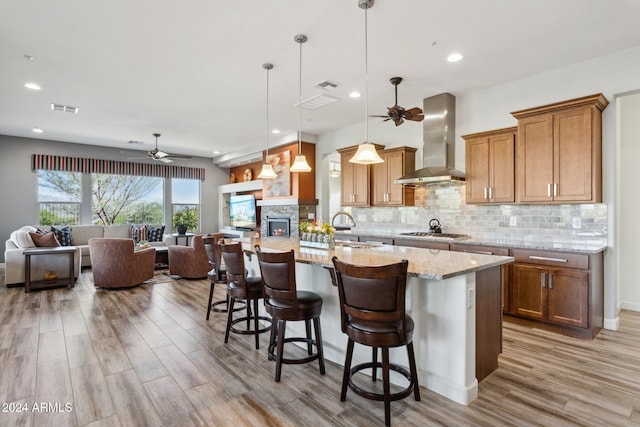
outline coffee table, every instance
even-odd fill
[[[155,270],[167,269],[169,261],[168,260],[168,246],[155,246],[156,255],[155,256]]]
[[[25,249],[23,253],[25,257],[25,293],[29,293],[32,290],[49,289],[64,286],[64,283],[59,283],[60,278],[52,281],[39,280],[31,282],[31,256],[48,255],[67,255],[69,262],[69,277],[66,286],[70,288],[74,288],[75,282],[74,275],[75,265],[74,261],[77,248],[74,246],[61,246],[59,247],[42,247]]]

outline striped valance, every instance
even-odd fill
[[[108,160],[102,160],[39,154],[34,154],[32,157],[32,171],[41,170],[48,170],[74,172],[89,173],[115,174],[122,175],[146,176],[170,178],[198,179],[204,182],[205,176],[205,172],[204,168],[196,168],[179,166],[175,166],[164,164],[148,164]]]

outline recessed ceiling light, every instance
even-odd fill
[[[222,153],[218,150],[216,150],[212,152],[214,153],[212,154],[216,155]]]
[[[41,88],[38,84],[31,82],[25,83],[25,87],[32,90],[41,90]]]
[[[274,134],[279,134],[280,132],[280,130],[278,129],[273,129],[272,132]]]
[[[463,55],[459,53],[456,52],[451,54],[447,57],[447,61],[450,62],[457,62],[463,59]]]
[[[33,56],[26,54],[25,53],[24,58],[27,60],[32,61],[36,59]]]
[[[352,98],[357,98],[361,97],[361,93],[357,91],[354,91],[349,94],[349,96]]]
[[[43,133],[43,130],[41,128],[35,127],[31,130],[35,133]]]

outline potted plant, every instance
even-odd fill
[[[197,210],[193,209],[184,209],[174,213],[172,221],[176,229],[177,233],[183,235],[189,230],[193,231],[197,230],[198,226],[198,214]]]

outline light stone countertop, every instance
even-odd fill
[[[489,246],[522,249],[540,250],[558,252],[564,252],[588,254],[596,254],[605,251],[607,247],[606,243],[601,243],[597,240],[571,241],[564,242],[544,241],[536,241],[521,239],[481,239],[472,237],[468,238],[457,239],[437,237],[423,237],[402,235],[398,232],[385,231],[345,230],[336,232],[336,234],[349,236],[362,236],[399,239],[400,238],[409,240],[439,242]]]
[[[334,267],[331,260],[334,255],[342,261],[353,264],[369,266],[385,265],[398,262],[405,258],[409,261],[408,270],[408,275],[420,278],[435,280],[441,280],[509,263],[514,261],[514,257],[488,255],[407,247],[388,245],[366,245],[366,247],[352,247],[336,245],[335,249],[327,250],[312,248],[300,247],[297,238],[271,238],[253,239],[232,239],[242,241],[244,250],[254,252],[254,244],[259,244],[263,250],[287,251],[293,249],[295,253],[297,262],[328,267]]]

